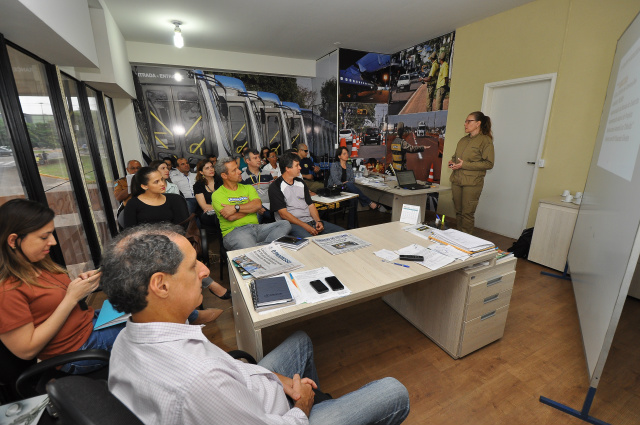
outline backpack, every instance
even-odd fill
[[[508,250],[509,252],[513,252],[514,256],[518,258],[522,258],[527,259],[532,239],[534,228],[532,227],[523,230],[521,235],[518,239]]]

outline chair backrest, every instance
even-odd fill
[[[143,425],[142,421],[118,399],[108,389],[106,382],[92,379],[81,376],[69,376],[49,382],[46,387],[50,400],[60,418],[60,422],[69,425],[110,425],[114,424]]]
[[[22,399],[17,392],[15,384],[18,378],[24,371],[37,362],[36,359],[30,360],[23,360],[13,354],[1,341],[0,344],[0,404],[5,404],[11,401]]]

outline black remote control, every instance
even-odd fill
[[[423,256],[415,255],[400,255],[399,258],[400,260],[407,261],[424,261],[424,257]]]

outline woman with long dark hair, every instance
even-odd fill
[[[456,213],[457,229],[472,235],[474,227],[475,213],[483,187],[486,171],[494,167],[494,154],[493,137],[491,129],[491,119],[478,110],[468,115],[464,125],[466,136],[459,140],[454,154],[448,164],[449,168],[453,170],[451,177],[453,202]]]
[[[45,205],[25,199],[12,199],[0,207],[0,300],[0,340],[15,355],[23,359],[44,359],[71,352],[90,349],[101,349],[110,350],[117,335],[125,323],[100,330],[92,330],[98,314],[90,307],[84,311],[77,303],[98,287],[101,274],[96,270],[84,272],[72,280],[65,269],[54,262],[49,256],[50,248],[57,244],[54,235],[54,212]],[[68,373],[87,373],[105,365],[95,359],[63,365],[62,370]]]

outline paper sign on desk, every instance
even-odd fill
[[[413,225],[418,224],[420,217],[420,206],[418,206],[407,204],[403,204],[400,220],[398,221],[405,223]]]

